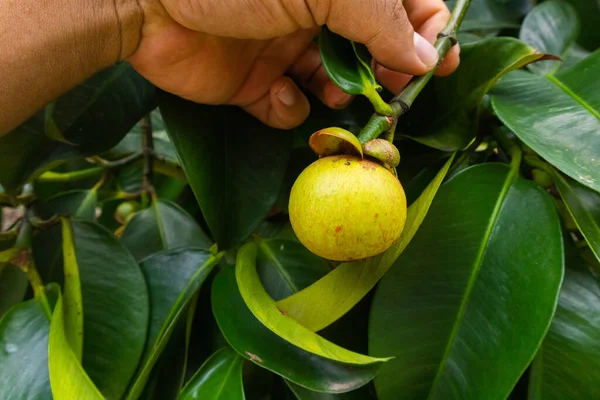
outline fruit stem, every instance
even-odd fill
[[[62,173],[50,171],[44,173],[36,179],[39,181],[44,182],[55,182],[59,183],[66,182],[72,182],[98,176],[104,172],[104,168],[100,167],[94,167],[86,169],[72,172]]]
[[[408,85],[397,95],[391,100],[390,104],[393,108],[392,119],[387,126],[380,124],[370,124],[376,116],[374,115],[363,129],[359,135],[359,141],[363,143],[376,138],[386,131],[391,131],[385,136],[393,139],[395,127],[394,120],[407,113],[415,100],[422,90],[432,77],[450,49],[457,43],[456,35],[469,7],[471,0],[457,0],[448,23],[439,34],[435,44],[439,57],[439,61],[435,68],[424,75],[414,77]]]

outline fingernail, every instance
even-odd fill
[[[437,51],[433,45],[431,44],[423,37],[416,32],[414,34],[414,43],[416,52],[421,61],[428,67],[431,68],[435,67],[438,61],[439,57]]]
[[[276,95],[282,103],[289,107],[293,106],[296,102],[296,95],[293,89],[287,84],[277,92],[276,91]]]

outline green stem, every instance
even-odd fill
[[[510,139],[499,129],[495,129],[493,133],[494,137],[498,142],[507,154],[508,153],[511,159],[510,166],[511,164],[511,170],[515,173],[519,170],[522,160],[522,151],[520,147],[514,142]]]
[[[153,165],[154,145],[153,138],[152,125],[150,115],[146,115],[140,122],[140,127],[142,134],[142,151],[144,162],[143,166],[142,189],[142,207],[146,208],[152,198],[156,197],[156,193],[153,184],[153,176],[154,172]]]
[[[95,177],[103,173],[104,169],[103,167],[92,167],[92,168],[76,171],[64,173],[61,173],[50,171],[44,173],[37,178],[38,181],[45,182],[72,182],[82,180],[89,178]]]
[[[414,101],[425,86],[429,81],[445,57],[447,53],[456,42],[456,35],[459,28],[469,7],[471,0],[457,0],[448,23],[440,33],[435,44],[439,57],[438,65],[433,70],[422,76],[414,77],[404,90],[393,98],[390,104],[393,108],[393,112],[391,116],[396,119],[408,112]],[[373,126],[366,125],[359,135],[359,141],[363,143],[376,138],[384,132],[395,126],[392,120],[387,128],[379,125]],[[394,134],[392,131],[388,136],[393,138]]]
[[[554,172],[549,164],[543,161],[536,156],[535,156],[528,155],[524,157],[524,161],[529,165],[532,167],[540,169],[546,172],[552,176],[554,176]]]

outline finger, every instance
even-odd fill
[[[326,23],[331,30],[354,41],[366,44],[370,51],[378,62],[388,68],[398,72],[421,75],[430,70],[437,64],[438,56],[433,46],[424,38],[414,31],[402,2],[398,0],[330,0],[331,4],[324,21],[316,21]],[[313,0],[308,3],[318,3],[318,2]]]
[[[376,65],[375,70],[375,76],[378,82],[391,92],[394,94],[400,93],[412,77],[412,75],[396,72],[386,68],[380,65]]]
[[[257,101],[251,104],[241,107],[247,112],[251,114],[266,124],[273,127],[281,129],[291,129],[299,125],[308,117],[310,110],[310,106],[307,99],[292,79],[286,76],[282,76],[273,82],[268,93]]]
[[[447,23],[450,17],[450,12],[445,3],[441,0],[405,0],[405,6],[407,13],[409,19],[419,34],[420,34],[431,43],[435,43],[438,35],[443,29]],[[457,45],[447,53],[443,61],[436,71],[436,75],[441,76],[445,76],[451,74],[458,67],[460,50]]]
[[[329,107],[335,109],[341,109],[347,106],[351,101],[353,97],[345,93],[332,82],[322,65],[320,54],[317,46],[312,43],[305,51],[296,62],[288,71],[288,74],[303,88],[311,92],[322,102]]]

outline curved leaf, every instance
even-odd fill
[[[59,193],[39,203],[39,212],[43,218],[49,218],[55,215],[70,216],[82,219],[91,220],[95,219],[95,214],[97,203],[97,189],[91,189],[89,190],[75,190]]]
[[[600,136],[596,133],[600,132],[600,91],[597,84],[597,78],[600,74],[600,49],[568,70],[552,75],[540,76],[522,71],[515,71],[500,81],[493,89],[490,95],[493,108],[499,117],[523,142],[557,168],[579,182],[600,192]]]
[[[350,132],[344,129],[336,127],[331,127],[322,129],[314,133],[309,139],[309,145],[315,153],[322,157],[339,154],[359,155],[362,159],[363,151],[361,144],[356,136]]]
[[[375,380],[379,400],[395,399],[400,391],[406,399],[437,399],[451,397],[470,399],[503,399],[507,397],[535,354],[548,328],[555,309],[563,273],[563,251],[560,223],[552,199],[536,184],[515,177],[515,172],[506,165],[493,163],[471,167],[458,174],[442,187],[414,240],[381,281],[373,299],[369,330],[369,354],[392,354],[398,357],[385,365]]]
[[[461,64],[455,73],[448,77],[432,79],[412,105],[411,111],[399,120],[398,132],[428,146],[447,151],[451,151],[465,148],[473,140],[477,133],[482,100],[497,80],[508,72],[544,57],[531,47],[513,38],[502,37],[486,39],[463,45],[461,49]]]
[[[600,194],[591,190],[584,186],[554,170],[553,175],[555,184],[570,213],[597,259],[600,260]]]
[[[107,398],[121,398],[128,386],[131,378],[135,372],[145,346],[148,324],[149,302],[145,279],[137,264],[131,255],[117,240],[113,235],[100,225],[90,222],[75,220],[71,222],[73,234],[74,250],[80,277],[84,314],[83,323],[84,329],[83,366],[94,383]]]
[[[365,365],[384,362],[390,360],[386,358],[374,358],[362,355],[345,349],[330,342],[316,334],[286,315],[279,309],[263,287],[256,269],[257,246],[253,243],[247,243],[238,252],[236,263],[236,277],[240,293],[246,304],[255,317],[268,328],[282,338],[294,345],[309,352],[341,363],[350,364]]]
[[[447,173],[454,158],[453,155],[415,202],[408,208],[406,224],[398,242],[382,254],[365,260],[340,265],[326,276],[307,288],[289,297],[277,302],[277,307],[306,327],[313,331],[317,331],[326,327],[341,317],[353,307],[372,289],[407,246],[414,236],[426,215],[439,187]]]
[[[529,400],[590,399],[600,398],[600,357],[600,343],[597,339],[600,335],[600,286],[580,259],[570,259],[566,271],[555,316],[538,354],[533,362],[530,374]]]
[[[273,333],[254,317],[244,302],[239,292],[233,267],[225,267],[214,280],[211,293],[211,300],[213,312],[221,331],[232,348],[245,358],[260,366],[286,378],[295,383],[314,391],[340,393],[351,391],[363,386],[372,380],[379,368],[380,364],[373,364],[364,366],[343,364],[309,353],[285,341]],[[230,317],[235,314],[235,318]]]
[[[349,94],[356,95],[366,94],[367,92],[378,91],[381,87],[376,83],[375,78],[370,66],[372,58],[366,48],[359,49],[360,45],[330,31],[326,26],[322,26],[319,41],[320,53],[324,68],[331,79],[340,89]]]
[[[575,44],[579,31],[579,21],[575,9],[567,2],[560,0],[550,0],[542,3],[538,5],[528,14],[524,20],[520,31],[519,38],[524,42],[530,45],[541,53],[554,55],[564,59],[567,55],[570,48]],[[533,72],[540,74],[552,74],[561,66],[561,62],[557,60],[549,60],[535,63],[528,65],[528,69]]]
[[[283,181],[288,160],[292,136],[286,132],[267,127],[237,108],[229,107],[214,107],[196,104],[162,92],[160,99],[161,109],[169,135],[176,148],[184,170],[212,234],[220,249],[227,249],[240,242],[252,233],[264,218],[277,199]]]
[[[83,307],[80,276],[75,250],[73,231],[70,221],[66,219],[62,219],[63,254],[64,264],[64,309],[63,313],[64,331],[65,336],[76,358],[79,364],[82,358],[83,344]]]
[[[362,391],[354,391],[346,393],[337,394],[327,393],[323,393],[312,391],[303,387],[286,380],[285,382],[291,391],[294,395],[296,399],[301,400],[366,400],[365,393]]]
[[[168,342],[179,320],[184,313],[192,298],[222,256],[214,256],[205,250],[190,248],[182,248],[159,252],[145,259],[140,264],[148,286],[150,298],[150,322],[148,330],[148,337],[142,361],[135,377],[132,382],[127,399],[137,399],[141,393],[153,368]]]
[[[175,203],[158,198],[150,207],[135,214],[127,224],[120,237],[120,241],[131,253],[138,262],[159,251],[181,247],[195,247],[203,249],[211,248],[212,243],[194,219],[188,213]]]
[[[69,400],[73,399],[84,400],[104,400],[104,398],[95,386],[81,365],[76,355],[71,348],[65,332],[63,304],[62,297],[59,292],[58,299],[51,320],[48,345],[49,374],[53,398],[56,400]]]
[[[242,369],[244,359],[231,349],[226,347],[217,351],[206,361],[185,386],[182,390],[180,395],[179,400],[191,400],[195,399],[208,400],[241,400],[245,399],[244,390],[242,380]]]
[[[14,307],[5,314],[0,320],[0,399],[21,399],[52,400],[48,368],[48,336],[50,323],[41,306],[34,300],[29,300]]]

